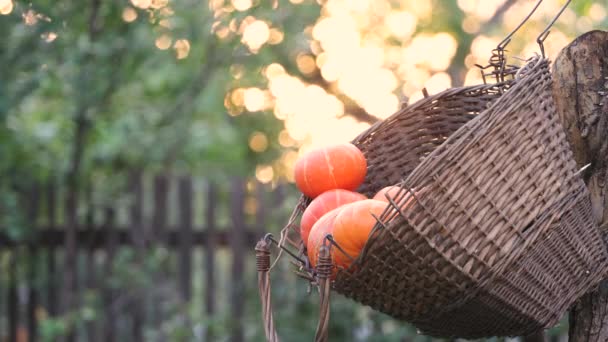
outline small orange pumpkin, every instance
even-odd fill
[[[368,198],[359,193],[341,189],[333,189],[325,192],[314,199],[308,206],[304,212],[301,219],[300,228],[301,238],[305,245],[307,245],[308,238],[310,231],[315,223],[326,213],[345,204],[367,199]]]
[[[359,255],[365,245],[374,226],[377,222],[373,215],[379,218],[387,206],[387,202],[371,199],[359,201],[344,205],[339,212],[333,222],[333,228],[331,232],[335,241],[348,256],[343,253],[336,248],[332,248],[333,259],[336,266],[347,268],[352,264],[351,256],[355,260]]]
[[[339,207],[324,214],[313,226],[308,237],[307,246],[307,254],[312,267],[316,267],[317,265],[319,248],[323,245],[325,238],[328,234],[332,234],[335,220],[343,207]],[[332,260],[335,255],[335,248],[331,248]]]
[[[295,181],[298,188],[307,196],[313,198],[328,190],[335,189],[355,190],[363,183],[367,170],[367,163],[364,155],[357,147],[351,144],[341,144],[311,151],[306,154],[296,162],[295,169]]]
[[[398,194],[401,200],[401,196],[408,198],[402,206],[402,208],[407,206],[414,198],[409,191],[405,190],[400,194],[401,188],[400,186],[388,186],[378,191],[374,196],[373,199],[383,201],[390,204],[389,197],[395,201]],[[417,191],[414,191],[417,195],[421,192]],[[405,194],[402,193],[405,192]],[[416,189],[411,189],[414,190]]]

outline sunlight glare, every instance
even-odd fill
[[[256,52],[258,50],[267,42],[270,37],[270,30],[268,25],[266,22],[259,20],[255,20],[255,21],[246,26],[244,30],[243,35],[242,42],[246,44],[252,52]]]
[[[451,78],[448,74],[444,72],[440,72],[435,74],[425,82],[425,86],[430,94],[435,94],[445,90],[451,87],[452,82]]]
[[[134,6],[142,9],[146,9],[150,7],[152,3],[152,0],[131,0],[131,2]]]
[[[260,110],[264,109],[265,97],[264,93],[261,89],[257,88],[249,88],[244,90],[244,100],[245,108],[250,112],[260,111]]]
[[[163,50],[165,50],[171,47],[172,40],[171,37],[165,34],[164,34],[160,36],[155,40],[155,45],[158,49]]]
[[[249,139],[249,146],[252,151],[259,153],[266,151],[268,147],[268,139],[267,137],[264,133],[257,131],[253,133],[252,133]]]
[[[180,39],[175,42],[174,47],[176,51],[177,59],[183,59],[188,57],[190,50],[190,42],[186,39]]]
[[[53,32],[46,32],[41,35],[41,37],[45,42],[49,43],[54,41],[57,37],[58,36],[57,33]]]
[[[405,11],[398,12],[391,12],[386,19],[386,24],[393,35],[401,39],[409,38],[415,31],[417,22],[417,18],[409,12]]]
[[[131,7],[127,6],[129,7],[125,7],[122,13],[122,19],[126,22],[132,22],[136,20],[138,15],[137,14],[136,10]]]
[[[601,5],[598,3],[594,3],[589,7],[588,11],[588,15],[594,22],[598,23],[602,21],[606,18],[607,13],[606,12],[606,8]]]
[[[232,0],[231,2],[233,7],[238,11],[242,11],[240,12],[247,11],[252,5],[252,0]]]
[[[13,1],[11,0],[0,0],[0,14],[3,15],[7,15],[11,13],[14,7]]]
[[[256,179],[262,183],[266,184],[270,182],[274,177],[274,172],[272,166],[268,165],[258,165],[256,168]]]

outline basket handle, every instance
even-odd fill
[[[264,325],[265,336],[268,342],[279,342],[279,338],[275,328],[272,310],[271,295],[271,288],[269,272],[270,270],[270,247],[272,240],[266,236],[258,241],[255,248],[256,256],[256,263],[258,274],[258,283],[259,293],[262,305],[262,317]],[[330,312],[330,302],[332,262],[329,245],[325,244],[319,248],[317,269],[320,294],[320,305],[319,320],[315,335],[314,342],[327,342]]]
[[[262,319],[263,317],[265,335],[268,342],[278,342],[279,340],[274,324],[271,302],[271,289],[269,273],[270,267],[270,240],[264,238],[257,242],[255,249],[256,255],[256,263],[258,274],[258,285],[260,297],[262,304]]]

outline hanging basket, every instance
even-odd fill
[[[493,336],[525,335],[555,324],[574,301],[597,284],[608,272],[608,255],[592,216],[589,197],[585,185],[579,175],[562,127],[557,120],[551,93],[551,78],[548,60],[536,56],[519,70],[513,81],[491,85],[457,88],[423,99],[370,128],[353,141],[364,153],[368,162],[368,176],[359,191],[369,196],[385,186],[399,184],[403,190],[391,200],[391,205],[379,219],[364,250],[349,269],[339,271],[331,287],[335,291],[393,317],[413,324],[425,334],[443,337],[479,338]],[[309,200],[303,196],[283,234],[284,240],[301,247],[296,234],[298,219]]]

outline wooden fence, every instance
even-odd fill
[[[27,236],[16,239],[6,230],[0,230],[0,327],[0,341],[37,341],[41,338],[40,323],[43,318],[61,315],[74,323],[67,340],[108,341],[119,340],[146,341],[145,326],[154,327],[164,321],[162,302],[155,297],[154,288],[164,283],[172,284],[178,301],[186,304],[195,295],[204,300],[201,317],[214,317],[218,311],[220,293],[228,299],[227,312],[234,324],[230,328],[232,342],[244,339],[241,321],[244,314],[244,282],[256,283],[251,279],[244,278],[255,266],[251,251],[255,241],[267,230],[270,220],[274,225],[285,220],[286,187],[280,186],[270,191],[270,187],[236,178],[223,187],[186,176],[180,177],[134,175],[129,182],[129,191],[110,205],[95,204],[93,189],[88,189],[76,206],[66,205],[65,193],[56,184],[36,185],[27,190],[23,203],[27,208],[26,226]],[[111,283],[117,272],[115,265],[123,250],[130,251],[128,262],[135,282],[137,272],[146,272],[145,265],[154,250],[166,251],[174,271],[170,274],[161,269],[142,281],[148,282],[126,289]],[[217,252],[221,250],[228,251],[230,256],[228,289],[219,288]],[[99,294],[97,315],[78,309],[85,306],[90,289]],[[206,340],[213,340],[213,330],[205,330]],[[66,218],[77,217],[72,227]],[[203,284],[197,289],[192,288],[194,283]],[[195,262],[194,253],[200,256],[199,262]],[[90,314],[89,319],[77,320]],[[74,312],[74,316],[64,314]]]

